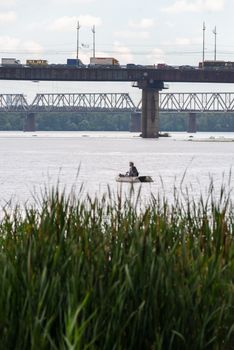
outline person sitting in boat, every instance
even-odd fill
[[[135,167],[133,162],[129,162],[130,169],[129,170],[126,174],[126,176],[133,177],[138,177],[139,173],[136,167]]]

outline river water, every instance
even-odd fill
[[[141,184],[141,197],[147,199],[152,194],[163,194],[170,198],[175,188],[187,188],[192,197],[199,197],[200,193],[206,194],[212,179],[217,193],[223,183],[231,190],[234,184],[232,175],[230,176],[234,162],[234,133],[198,133],[194,134],[180,133],[170,133],[171,137],[163,137],[159,139],[142,139],[136,133],[104,132],[36,132],[32,133],[14,132],[0,132],[0,204],[3,205],[10,200],[22,203],[33,201],[33,196],[39,194],[45,186],[50,187],[58,183],[69,191],[72,187],[76,186],[76,192],[83,183],[84,188],[83,193],[87,192],[91,195],[105,193],[108,185],[110,190],[116,193],[120,185],[116,183],[115,178],[118,173],[127,171],[129,161],[133,161],[141,175],[150,175],[155,181],[151,184]],[[124,184],[121,189],[127,193],[129,189],[129,184]],[[135,184],[134,188],[139,190],[139,185]]]

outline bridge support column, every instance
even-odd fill
[[[36,131],[35,117],[35,113],[27,113],[24,121],[24,131],[27,132],[32,132]]]
[[[141,122],[142,136],[144,138],[158,138],[159,136],[159,90],[158,90],[151,88],[145,88],[143,89],[142,90],[142,124]]]
[[[190,133],[196,133],[197,129],[196,118],[196,113],[192,112],[190,112],[188,116],[188,123],[187,132]]]
[[[159,138],[159,91],[165,88],[163,81],[160,81],[148,79],[148,73],[145,71],[143,80],[137,82],[136,87],[142,89],[142,108],[141,131],[142,131],[141,136],[144,138]]]
[[[129,126],[130,132],[140,132],[141,130],[141,113],[139,112],[133,112],[131,113],[130,122],[130,128]]]

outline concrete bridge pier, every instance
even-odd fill
[[[196,133],[197,131],[196,115],[196,113],[194,112],[190,112],[188,116],[188,121],[187,132],[190,133]]]
[[[140,135],[144,138],[159,138],[159,92],[164,88],[164,84],[162,81],[148,80],[146,75],[146,79],[141,81],[137,82],[137,87],[142,89],[142,111],[141,128],[142,134]]]
[[[142,137],[145,138],[158,138],[159,136],[159,90],[157,90],[150,88],[145,88],[143,89],[142,90],[142,116],[141,123]]]
[[[27,132],[32,132],[36,131],[35,114],[36,113],[27,113],[24,121],[24,131]]]

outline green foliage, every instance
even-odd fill
[[[5,113],[7,114],[0,113],[0,130],[8,131],[11,130],[15,130],[13,131],[19,130],[23,130],[23,126],[24,118],[22,114],[20,113]]]
[[[189,198],[183,203],[175,196],[175,203],[170,204],[165,200],[153,197],[148,205],[140,207],[136,200],[129,200],[110,194],[101,198],[91,198],[79,199],[79,195],[61,193],[56,189],[46,193],[36,206],[21,208],[3,208],[0,226],[0,349],[100,349],[104,350],[115,349],[158,349],[219,349],[230,350],[234,348],[234,243],[233,238],[234,220],[232,203],[222,189],[219,201],[214,200],[211,192],[211,199],[206,201],[202,199],[198,203]]]
[[[206,131],[207,129],[211,131],[221,132],[224,131],[234,131],[234,118],[233,114],[226,114],[221,113],[213,115],[211,114],[206,114],[203,118],[197,117],[198,123],[198,127],[199,131]]]
[[[54,131],[52,130],[61,131],[129,131],[130,116],[129,112],[112,113],[104,112],[89,112],[80,114],[68,113],[54,113],[39,113],[35,114],[36,126],[36,130]],[[197,130],[200,131],[220,131],[218,132],[234,131],[234,119],[233,114],[227,113],[229,114],[221,113],[218,114],[212,113],[200,114],[197,115]],[[160,117],[160,131],[187,131],[188,118],[188,114],[184,113],[162,113]],[[0,130],[23,130],[24,116],[22,113],[13,113],[3,114],[0,115]]]
[[[224,132],[234,132],[234,117],[233,113],[207,113],[199,114],[198,112],[196,119],[197,131]],[[160,129],[163,131],[187,131],[188,119],[188,113],[162,113],[160,119]]]
[[[37,130],[53,130],[76,131],[129,131],[129,123],[130,113],[104,113],[99,112],[95,113],[93,112],[91,113],[82,113],[81,115],[67,114],[59,114],[52,113],[49,115],[38,115],[36,118]]]
[[[168,113],[162,113],[160,117],[160,130],[165,131],[187,131],[187,117],[183,112],[182,114],[176,113],[172,114]]]

